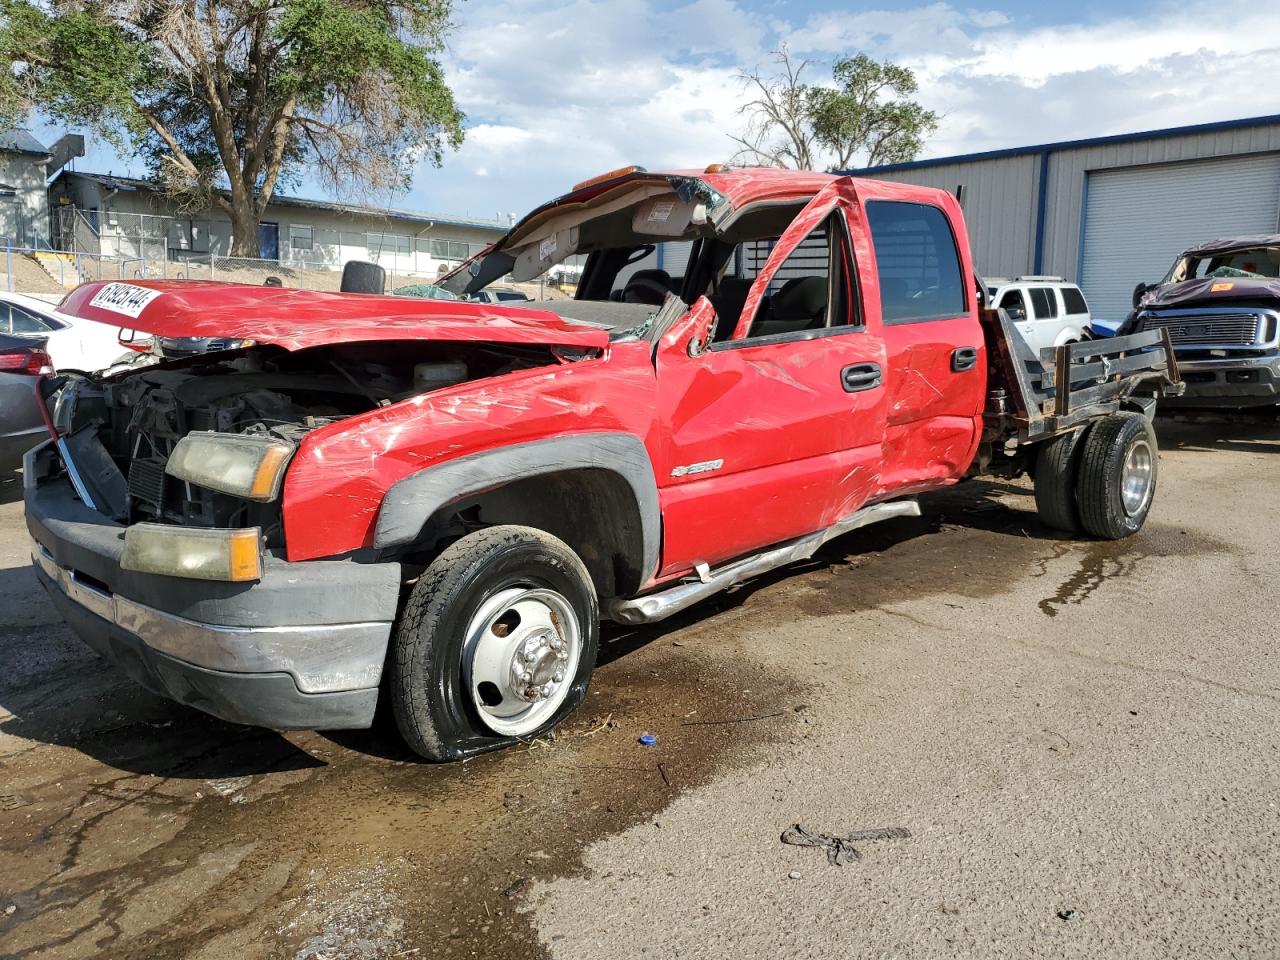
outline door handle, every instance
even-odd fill
[[[953,372],[965,372],[975,368],[978,360],[978,350],[973,347],[960,347],[953,351],[951,359],[951,367]]]
[[[882,372],[880,365],[876,363],[861,363],[848,366],[841,370],[841,380],[843,388],[846,392],[860,392],[881,386]]]

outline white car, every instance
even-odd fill
[[[986,279],[991,307],[1005,309],[1017,330],[1037,353],[1044,347],[1054,347],[1084,339],[1091,324],[1091,316],[1085,297],[1078,286],[1059,277],[1039,276],[1024,276],[1011,279]]]
[[[46,341],[46,350],[56,370],[71,369],[92,372],[103,370],[133,356],[133,352],[120,345],[121,328],[61,314],[48,302],[20,294],[0,292],[0,334],[9,334],[18,338]]]

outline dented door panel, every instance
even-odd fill
[[[884,343],[868,328],[828,328],[777,340],[747,340],[746,333],[774,273],[796,246],[834,211],[852,209],[852,182],[842,179],[829,184],[787,228],[753,286],[732,339],[690,357],[690,329],[679,327],[660,346],[657,357],[660,412],[665,440],[659,480],[665,527],[662,576],[686,572],[699,562],[714,564],[790,538],[820,530],[855,512],[881,485],[879,475],[887,396],[882,386],[850,391],[845,384],[845,371],[862,366],[886,368]],[[689,465],[717,464],[711,471],[688,472]],[[694,310],[710,310],[704,299]]]

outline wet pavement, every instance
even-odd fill
[[[610,629],[588,703],[552,738],[447,767],[417,763],[385,722],[369,733],[275,733],[223,723],[148,695],[98,659],[63,628],[28,569],[17,482],[0,486],[0,957],[275,958],[706,956],[1277,956],[1280,924],[1276,917],[1279,686],[1274,595],[1280,515],[1273,505],[1280,431],[1274,424],[1161,423],[1161,487],[1148,529],[1123,543],[1073,542],[1040,527],[1023,483],[972,483],[924,501],[925,516],[889,521],[829,544],[813,561],[751,583],[654,629]],[[795,822],[822,833],[905,827],[911,836],[859,844],[862,860],[830,867],[821,851],[781,845],[778,834]]]

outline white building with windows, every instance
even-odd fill
[[[73,157],[84,155],[84,142],[82,137],[75,135],[64,136],[48,148],[25,129],[14,129],[0,134],[0,242],[10,247],[43,247],[47,241],[49,220],[46,184],[49,177]]]
[[[394,276],[434,278],[502,236],[510,226],[506,219],[482,219],[364,206],[277,195],[269,204],[259,224],[259,259],[285,267],[339,271],[350,259],[378,262]],[[162,260],[170,264],[196,265],[225,262],[231,253],[231,222],[220,210],[185,212],[149,180],[64,170],[49,185],[50,227],[60,249],[106,257],[136,259],[147,266]]]

